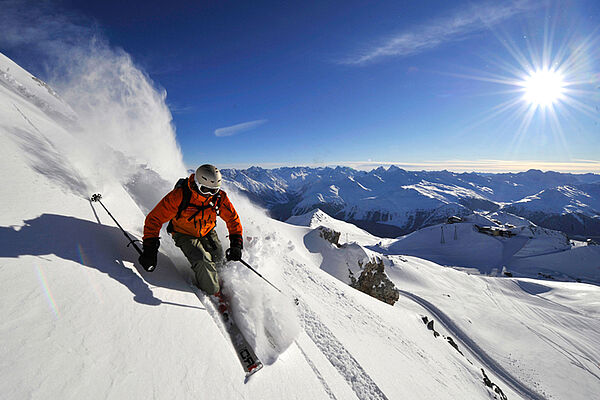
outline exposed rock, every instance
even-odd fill
[[[493,390],[498,395],[501,400],[507,400],[507,397],[499,387],[489,379],[485,372],[483,368],[481,369],[483,376],[483,381],[485,385]]]
[[[399,299],[399,294],[394,284],[390,280],[385,273],[383,260],[380,258],[376,258],[375,260],[369,261],[364,264],[358,262],[362,269],[362,271],[358,279],[351,276],[351,286],[379,300],[392,305]]]
[[[440,335],[434,328],[434,319],[427,321],[427,317],[423,317],[422,319],[423,321],[426,325],[428,330],[431,330],[433,333],[434,337],[439,337]]]
[[[427,329],[432,331],[435,338],[442,336],[440,334],[440,333],[435,330],[434,325],[434,321],[433,319],[429,320],[427,316],[422,316],[422,320],[425,325],[426,325]],[[458,346],[451,336],[445,336],[444,337],[451,346],[463,356],[465,355],[460,351],[460,350]]]
[[[507,400],[506,396],[497,384],[493,383],[485,373],[484,369],[481,369],[483,376],[483,381],[486,386],[493,390],[495,399],[503,400]],[[434,320],[430,319],[426,316],[422,316],[421,319],[426,326],[428,330],[431,330],[436,338],[442,336],[434,329]],[[443,336],[450,345],[464,357],[465,357],[452,337],[448,336]],[[473,363],[467,359],[471,364]]]
[[[434,322],[435,321],[431,320],[427,323],[427,329],[430,330],[434,331],[435,330],[434,327]]]
[[[540,276],[547,279],[555,280],[555,279],[552,275],[546,274],[539,272],[538,271],[538,276]]]
[[[331,243],[338,247],[340,247],[339,242],[339,240],[341,233],[332,229],[326,227],[320,226],[318,228],[320,236]]]
[[[461,351],[456,343],[453,339],[452,337],[448,336],[447,335],[446,339],[451,346],[462,355],[464,356],[464,355]]]

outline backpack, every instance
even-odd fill
[[[182,188],[183,192],[182,200],[178,208],[176,216],[169,223],[167,227],[167,232],[170,233],[174,232],[173,220],[180,218],[183,211],[190,207],[196,208],[196,212],[188,218],[188,221],[192,221],[200,212],[210,208],[214,209],[216,214],[220,216],[221,195],[220,191],[216,194],[212,196],[209,205],[199,206],[190,203],[191,199],[192,193],[188,185],[188,178],[181,178],[175,183],[174,189]]]

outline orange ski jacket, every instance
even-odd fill
[[[172,220],[174,231],[196,237],[203,237],[216,226],[217,213],[214,207],[210,206],[210,202],[216,202],[215,196],[204,196],[194,190],[194,173],[186,181],[192,194],[190,200],[190,206],[183,210],[179,218],[175,219],[183,197],[183,188],[175,188],[164,197],[147,216],[145,220],[143,239],[159,237],[159,233],[163,224]],[[243,232],[240,219],[225,191],[220,190],[219,210],[221,219],[225,221],[230,235],[236,234],[241,236]],[[199,212],[193,205],[206,208]]]

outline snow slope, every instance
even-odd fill
[[[515,236],[509,237],[493,236],[479,232],[476,223],[468,222],[449,224],[439,224],[419,230],[396,240],[388,240],[369,248],[388,254],[400,254],[417,256],[444,265],[456,267],[473,268],[484,274],[500,274],[504,269],[517,276],[538,278],[544,276],[562,280],[576,280],[600,284],[600,246],[583,246],[571,243],[564,233],[535,226],[527,221],[527,225],[516,226],[509,229],[489,224],[495,228],[508,230]],[[512,222],[519,222],[513,218]]]
[[[387,271],[393,282],[400,288],[403,296],[423,306],[446,328],[458,344],[484,363],[506,382],[528,397],[547,398],[594,398],[600,385],[600,367],[597,362],[600,356],[600,335],[598,329],[599,290],[597,286],[583,284],[510,278],[495,278],[471,275],[466,280],[463,272],[450,269],[440,270],[438,265],[406,256],[406,263],[393,256],[394,265]]]
[[[572,235],[591,236],[597,236],[600,231],[600,182],[595,184],[567,185],[544,190],[538,193],[524,198],[511,204],[505,205],[503,209],[530,219],[540,225],[561,230]]]

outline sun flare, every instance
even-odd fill
[[[546,107],[554,104],[563,98],[565,83],[562,76],[559,72],[546,69],[534,71],[523,82],[524,92],[523,99],[534,106]]]
[[[474,75],[457,75],[459,76],[505,86],[504,90],[488,92],[498,96],[499,102],[485,110],[480,119],[473,123],[473,127],[493,121],[497,126],[497,132],[512,132],[511,137],[515,152],[524,150],[519,146],[527,140],[537,137],[546,143],[551,139],[560,153],[568,147],[568,136],[589,131],[589,123],[600,124],[599,102],[600,96],[600,74],[596,68],[600,59],[600,34],[594,34],[587,37],[569,36],[558,39],[552,25],[547,25],[542,40],[532,40],[527,36],[525,45],[508,36],[499,36],[506,53],[498,52],[488,56],[486,69]]]

